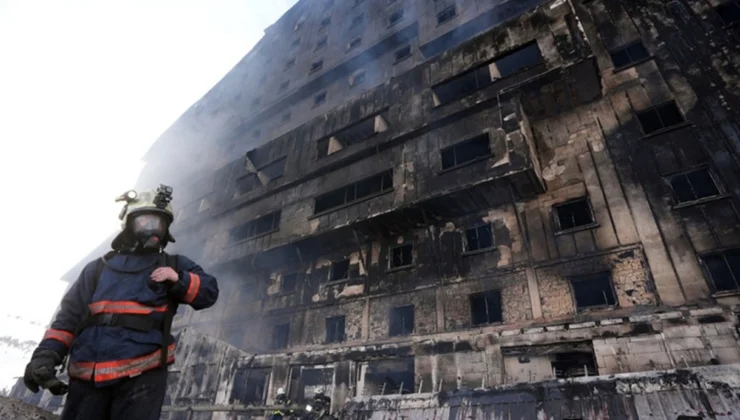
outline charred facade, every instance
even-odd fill
[[[270,404],[280,386],[297,402],[324,388],[333,395],[336,411],[349,402],[380,395],[448,392],[565,378],[740,363],[735,309],[740,297],[740,225],[737,212],[740,195],[739,2],[716,0],[555,0],[551,1],[417,0],[302,0],[267,31],[264,38],[218,85],[179,119],[150,150],[141,185],[169,182],[176,185],[178,251],[191,255],[219,276],[222,293],[218,305],[201,313],[182,311],[176,325],[202,331],[250,354],[207,404]],[[182,161],[175,167],[155,163],[163,155]]]

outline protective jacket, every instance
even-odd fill
[[[187,257],[180,255],[175,256],[179,281],[156,283],[150,279],[151,272],[162,265],[164,254],[155,253],[143,254],[117,252],[108,255],[98,277],[99,265],[94,261],[87,264],[77,280],[64,296],[60,309],[39,346],[69,357],[68,373],[71,378],[92,381],[98,387],[112,384],[123,378],[130,377],[161,366],[161,348],[164,341],[162,325],[169,309],[173,314],[180,303],[187,304],[197,310],[210,307],[215,303],[219,292],[216,279]],[[100,322],[79,330],[84,321],[92,316],[99,320],[112,320],[116,318],[136,318],[137,324],[130,328],[118,322]],[[167,364],[174,362],[175,339],[168,333],[167,342]],[[145,321],[152,320],[148,328],[141,328],[141,319]]]

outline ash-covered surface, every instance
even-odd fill
[[[0,396],[0,420],[58,420],[59,417],[38,407],[27,404],[17,399]]]

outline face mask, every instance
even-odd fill
[[[150,249],[157,249],[162,247],[162,242],[167,238],[167,223],[163,216],[149,213],[145,214],[136,215],[131,222],[131,229],[141,248]]]

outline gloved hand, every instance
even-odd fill
[[[38,392],[40,388],[47,389],[54,395],[62,395],[67,392],[68,386],[57,378],[55,368],[62,363],[63,359],[59,354],[51,350],[37,349],[26,367],[23,378],[25,386],[34,393]]]

